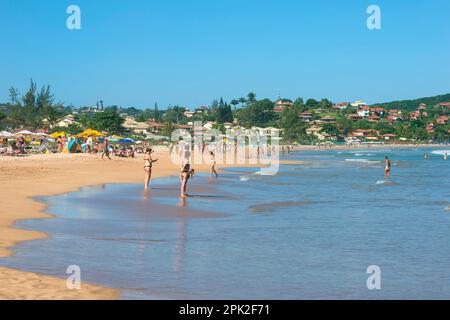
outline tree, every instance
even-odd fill
[[[298,98],[294,101],[293,105],[297,110],[300,114],[301,113],[305,111],[305,106],[304,102],[302,98]]]
[[[41,113],[37,103],[36,87],[36,83],[31,79],[29,89],[21,99],[23,107],[22,106],[23,118],[24,126],[34,129],[38,128],[41,124]]]
[[[256,94],[252,92],[250,92],[247,96],[247,101],[250,103],[256,102]]]
[[[275,118],[275,114],[273,110],[274,104],[271,100],[267,99],[263,99],[250,104],[236,113],[239,121],[246,127],[256,126],[263,127],[269,126],[273,124]]]
[[[311,98],[307,100],[305,106],[306,104],[306,108],[310,109],[311,108],[316,108],[319,104],[319,102],[314,99]]]
[[[123,124],[124,120],[117,112],[112,109],[107,109],[103,112],[95,113],[90,122],[93,128],[100,131],[105,131],[111,134],[118,134],[124,131]]]
[[[343,136],[347,136],[352,130],[353,128],[352,124],[353,124],[351,120],[344,116],[342,116],[336,120],[337,129]]]
[[[232,99],[230,103],[234,108],[234,110],[236,110],[236,106],[240,103],[238,99],[233,99],[233,101]]]
[[[299,106],[294,106],[291,108],[285,108],[282,113],[280,119],[278,123],[279,128],[283,129],[284,139],[290,143],[295,141],[299,141],[301,138],[306,136],[307,123],[299,120],[298,110]]]

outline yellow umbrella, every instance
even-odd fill
[[[102,137],[105,135],[100,132],[96,130],[90,129],[88,129],[82,133],[81,133],[77,136],[86,138],[90,136],[97,137]]]
[[[49,136],[55,139],[61,136],[67,136],[67,133],[65,132],[56,132],[52,134]]]

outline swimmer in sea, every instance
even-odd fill
[[[385,170],[385,177],[390,177],[391,167],[391,163],[388,157],[386,155],[385,160],[385,165],[386,163]]]
[[[447,160],[448,158],[448,156],[446,152],[444,155],[444,160]]]

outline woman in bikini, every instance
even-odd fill
[[[218,175],[218,174],[216,170],[215,169],[216,162],[215,159],[215,155],[213,151],[211,151],[210,154],[210,178],[214,174],[217,179]]]
[[[186,192],[187,184],[189,179],[193,176],[195,172],[194,169],[191,169],[189,161],[190,153],[190,151],[185,151],[185,156],[180,166],[181,172],[180,171],[181,185],[181,195],[180,193],[181,198],[185,198],[189,196]]]
[[[153,160],[151,156],[151,152],[152,154],[153,152],[152,148],[147,148],[144,157],[144,169],[145,173],[144,186],[145,190],[148,190],[149,188],[149,183],[151,178],[152,170],[152,164],[157,161],[159,160],[157,159]]]

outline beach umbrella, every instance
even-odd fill
[[[1,131],[0,134],[0,138],[11,138],[14,136],[9,132],[5,131]]]
[[[50,137],[55,139],[61,136],[67,136],[67,133],[62,131],[60,132],[56,132],[51,134]]]
[[[34,138],[39,138],[41,137],[37,134],[27,130],[23,130],[14,134],[15,137],[19,137]]]
[[[90,129],[88,129],[82,133],[81,133],[77,136],[86,138],[90,136],[95,137],[104,137],[104,134],[96,130]]]
[[[122,139],[117,142],[120,143],[125,143],[123,144],[127,143],[125,144],[131,143],[135,143],[135,142],[134,140],[129,138],[124,138],[126,139]]]
[[[113,136],[109,136],[108,138],[110,142],[117,142],[125,138],[117,135],[111,135]]]

